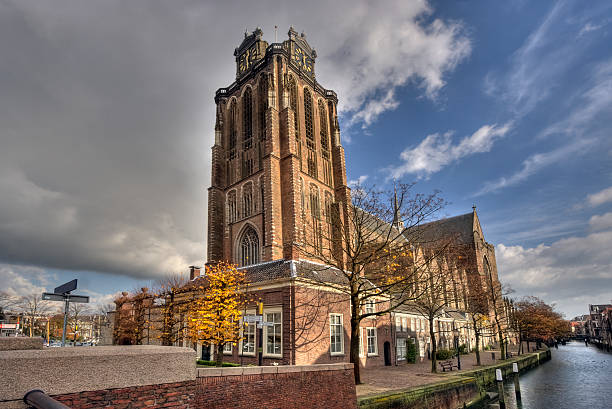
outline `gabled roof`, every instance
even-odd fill
[[[427,223],[415,227],[414,231],[408,233],[413,237],[417,236],[419,240],[425,243],[430,242],[434,242],[442,238],[451,236],[455,236],[459,244],[472,244],[474,241],[474,212],[469,213]]]

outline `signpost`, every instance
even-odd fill
[[[89,297],[80,295],[72,295],[69,293],[77,288],[77,278],[55,288],[53,293],[44,292],[42,295],[42,300],[59,301],[64,301],[65,305],[62,338],[62,346],[65,346],[65,342],[67,325],[67,321],[69,310],[69,302],[84,303],[89,303]]]

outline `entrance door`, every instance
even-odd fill
[[[384,343],[384,358],[385,366],[391,366],[391,349],[390,344],[388,341]]]
[[[204,360],[209,361],[211,360],[210,347],[211,346],[206,345],[202,345],[201,359]]]

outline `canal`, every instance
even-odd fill
[[[575,409],[579,408],[594,409],[612,409],[612,353],[605,352],[592,345],[587,346],[582,342],[571,342],[565,346],[559,345],[558,349],[552,348],[552,359],[538,367],[522,375],[520,379],[522,402],[517,404],[511,379],[505,386],[506,405],[508,409]]]

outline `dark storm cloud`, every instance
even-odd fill
[[[234,76],[233,48],[239,44],[244,28],[265,27],[267,41],[273,41],[272,26],[280,25],[279,42],[290,24],[317,34],[308,38],[321,54],[320,75],[325,75],[324,84],[346,94],[345,109],[358,113],[366,98],[382,87],[391,89],[405,83],[411,77],[419,78],[428,96],[443,86],[442,76],[470,51],[456,26],[437,21],[425,28],[415,20],[429,9],[422,2],[402,3],[381,11],[367,4],[339,3],[292,7],[271,2],[256,2],[132,1],[0,1],[0,262],[64,269],[90,270],[145,277],[181,269],[191,263],[202,262],[205,256],[206,187],[209,183],[209,149],[213,141],[214,89],[231,84]],[[388,58],[376,44],[383,40],[406,51],[394,60]],[[348,68],[351,61],[358,66],[355,76],[347,76],[336,68]],[[392,39],[387,27],[395,24],[404,29]],[[347,42],[353,37],[363,40],[365,47]],[[372,16],[371,31],[361,29]],[[366,83],[360,73],[371,72]]]

